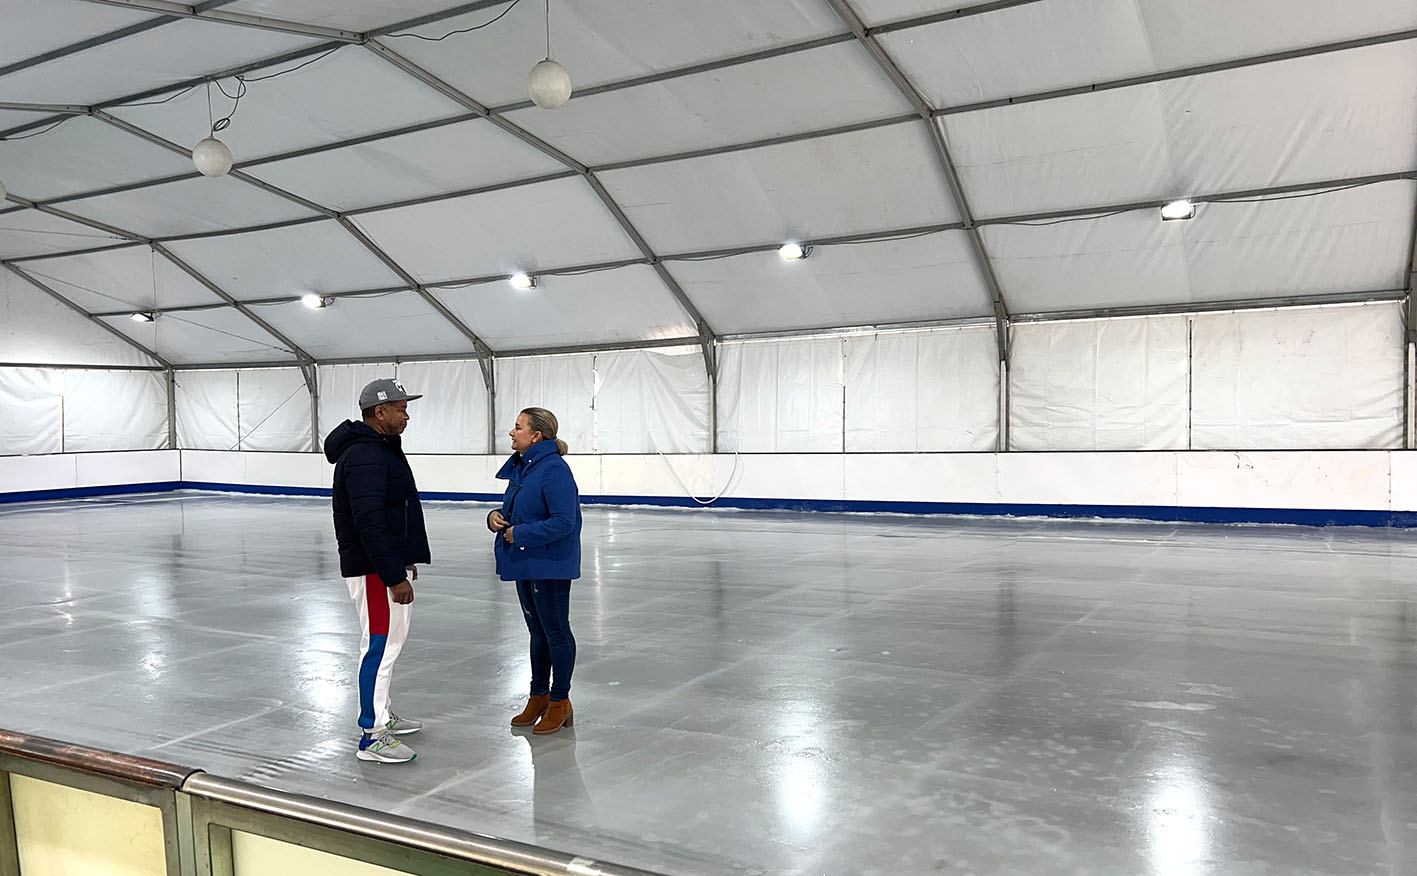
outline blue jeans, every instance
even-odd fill
[[[569,625],[569,597],[571,582],[567,580],[518,580],[516,584],[518,597],[530,634],[530,653],[532,676],[530,692],[532,696],[549,694],[552,701],[567,700],[576,652],[576,644]]]

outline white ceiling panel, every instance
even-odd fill
[[[1018,313],[1182,304],[1266,297],[1395,289],[1403,286],[1417,185],[1407,182],[1393,182],[1318,196],[1252,203],[1203,204],[1194,220],[1162,223],[1156,211],[1138,211],[1112,217],[1038,227],[986,226],[983,232],[1011,311]]]
[[[233,308],[225,307],[205,310],[162,314],[152,323],[137,323],[127,317],[103,318],[106,322],[171,363],[181,365],[277,361],[296,358],[282,344],[254,322]]]
[[[881,41],[909,78],[937,108],[1070,87],[1417,27],[1417,6],[1405,0],[1372,0],[1356,15],[1351,5],[1317,0],[1257,0],[1241,4],[1225,0],[1046,0],[998,11],[881,35]]]
[[[832,327],[985,316],[992,312],[989,297],[964,232],[944,232],[911,239],[817,247],[806,260],[787,262],[771,251],[709,261],[670,263],[670,270],[716,333],[731,333]]]
[[[979,4],[981,0],[852,0],[851,6],[869,27],[935,13],[952,11]]]
[[[62,205],[65,211],[147,237],[158,237],[234,229],[316,215],[302,206],[232,177],[202,177],[74,201]]]
[[[362,215],[354,219],[397,262],[422,282],[431,282],[641,257],[639,251],[583,179],[574,178]]]
[[[484,120],[472,120],[249,168],[251,174],[330,208],[343,211],[511,181],[566,170],[564,165]]]
[[[520,349],[696,336],[696,328],[651,266],[636,266],[576,276],[538,276],[535,289],[519,292],[506,283],[481,284],[462,289],[434,289],[434,293],[495,350]]]
[[[1,77],[0,100],[9,101],[91,104],[158,87],[317,44],[319,40],[258,29],[193,20],[182,20]]]
[[[911,122],[859,132],[701,158],[605,172],[602,177],[608,189],[658,254],[767,243],[777,240],[802,240],[853,232],[887,230],[958,220],[923,123]]]
[[[325,221],[250,233],[172,242],[170,249],[236,299],[266,298],[317,292],[334,292],[401,285],[401,279],[336,221]]]
[[[569,70],[574,86],[583,88],[846,31],[827,4],[811,0],[765,3],[705,3],[700,0],[660,0],[632,3],[606,2],[591,3],[551,0],[550,13],[553,56]],[[526,77],[532,66],[546,56],[544,5],[521,4],[492,26],[437,43],[407,38],[384,37],[380,40],[489,106],[527,100]],[[489,21],[506,7],[496,7],[418,28],[415,33],[435,36]]]
[[[473,355],[472,343],[415,292],[406,291],[375,296],[340,298],[325,309],[312,310],[297,302],[253,307],[256,313],[310,354],[318,358],[331,358],[387,355],[393,357],[408,355],[464,352]]]
[[[10,191],[32,200],[40,200],[147,179],[196,172],[190,160],[102,122],[87,117],[71,117],[68,121],[44,135],[4,143],[0,155],[3,162],[5,184]]]
[[[221,301],[216,295],[147,246],[133,246],[113,250],[24,263],[21,267],[79,306],[91,312],[110,312],[124,310],[211,304]]]
[[[229,126],[217,135],[231,149],[237,166],[245,160],[333,142],[463,113],[467,110],[357,46],[346,46],[301,68],[308,58],[245,74],[253,79],[286,70],[291,71],[266,80],[250,82]],[[206,136],[210,128],[206,88],[199,88],[166,104],[114,109],[114,114],[177,143],[190,146]],[[211,91],[211,102],[218,119],[230,113],[233,105],[215,86]],[[221,81],[227,93],[237,94],[236,80]],[[357,188],[358,178],[350,178],[347,186]]]
[[[44,120],[57,121],[56,114],[48,112],[36,112],[13,110],[0,110],[0,130],[6,130],[23,125]],[[14,143],[23,141],[16,139],[5,141]],[[39,130],[47,126],[40,126]]]
[[[1417,43],[1400,43],[1055,100],[1017,105],[945,117],[947,134],[971,204],[981,218],[1237,190],[1411,170],[1417,160]]]
[[[582,162],[596,164],[677,153],[823,129],[850,123],[909,114],[910,106],[859,45],[848,43],[577,99],[553,113],[535,107],[508,114],[508,118]]]
[[[0,258],[14,258],[95,247],[126,240],[92,228],[32,209],[23,209],[0,214]]]
[[[1135,0],[1151,49],[1156,69],[1167,70],[1417,28],[1417,5],[1407,0],[1363,0],[1360,4],[1336,3],[1331,0],[1246,0],[1241,4],[1230,0]]]
[[[36,3],[31,0],[0,0],[0,20],[6,24],[0,31],[0,57],[8,63],[36,56],[132,25],[156,20],[159,16],[135,10],[73,2],[54,2]]]
[[[447,9],[453,4],[453,0],[400,0],[396,4],[381,0],[238,0],[222,7],[222,10],[361,32]]]
[[[74,312],[51,296],[9,270],[0,270],[0,361],[36,363],[151,366],[158,363],[115,337],[102,326]]]

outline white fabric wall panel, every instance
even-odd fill
[[[996,341],[992,329],[960,329],[851,337],[846,340],[845,452],[994,451],[998,441],[999,372]]]
[[[134,371],[86,371],[72,370],[63,373],[64,401],[64,451],[71,452],[163,449],[167,446],[168,430],[166,375],[160,372]]]
[[[682,351],[642,350],[601,353],[595,358],[599,385],[596,394],[596,451],[600,453],[701,453],[709,451],[709,387],[702,355],[698,349],[691,348]]]
[[[1397,448],[1402,444],[1404,353],[1401,311],[1397,303],[1196,316],[1193,327],[1192,447],[1196,449],[1253,449]]]
[[[498,438],[492,453],[510,453],[510,440],[504,435],[514,424],[519,411],[529,407],[543,407],[555,414],[559,423],[558,436],[568,443],[573,453],[594,453],[594,403],[595,385],[594,356],[588,354],[502,359],[496,360],[496,420]]]
[[[1010,449],[1025,451],[1064,450],[1138,450],[1185,449],[1187,445],[1188,320],[1183,316],[1016,325],[1012,330],[1010,370]]]
[[[719,349],[719,450],[725,452],[841,452],[843,448],[843,341],[839,338],[723,344]]]
[[[412,393],[426,396],[410,404],[410,423],[402,438],[405,452],[483,454],[488,453],[488,395],[481,368],[476,360],[455,361],[399,364],[396,375]]]
[[[237,377],[235,371],[178,371],[175,376],[175,393],[178,446],[185,449],[236,450],[238,445],[237,422]]]
[[[358,405],[358,396],[364,386],[375,379],[396,377],[396,365],[383,363],[328,366],[318,366],[317,379],[319,387],[319,427],[321,442],[338,425],[346,420],[359,420],[361,415]],[[415,386],[409,390],[417,395],[423,391]]]
[[[49,369],[0,368],[0,455],[55,453],[62,451],[63,402],[62,398],[63,380],[61,372]]]
[[[244,369],[237,372],[237,409],[241,451],[286,451],[295,452],[311,450],[311,410],[310,395],[301,370],[296,369]]]

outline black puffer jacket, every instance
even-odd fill
[[[331,432],[324,442],[325,457],[336,466],[333,479],[333,515],[342,575],[349,577],[377,574],[388,587],[407,579],[406,566],[431,562],[425,524],[411,467],[402,451],[400,436],[381,434],[362,422],[344,421]]]

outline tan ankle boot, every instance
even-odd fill
[[[542,719],[534,726],[534,733],[539,735],[557,733],[563,726],[569,726],[573,724],[571,702],[568,700],[550,702]]]
[[[511,726],[518,727],[532,726],[547,710],[550,699],[549,694],[530,696],[524,710],[511,720]]]

